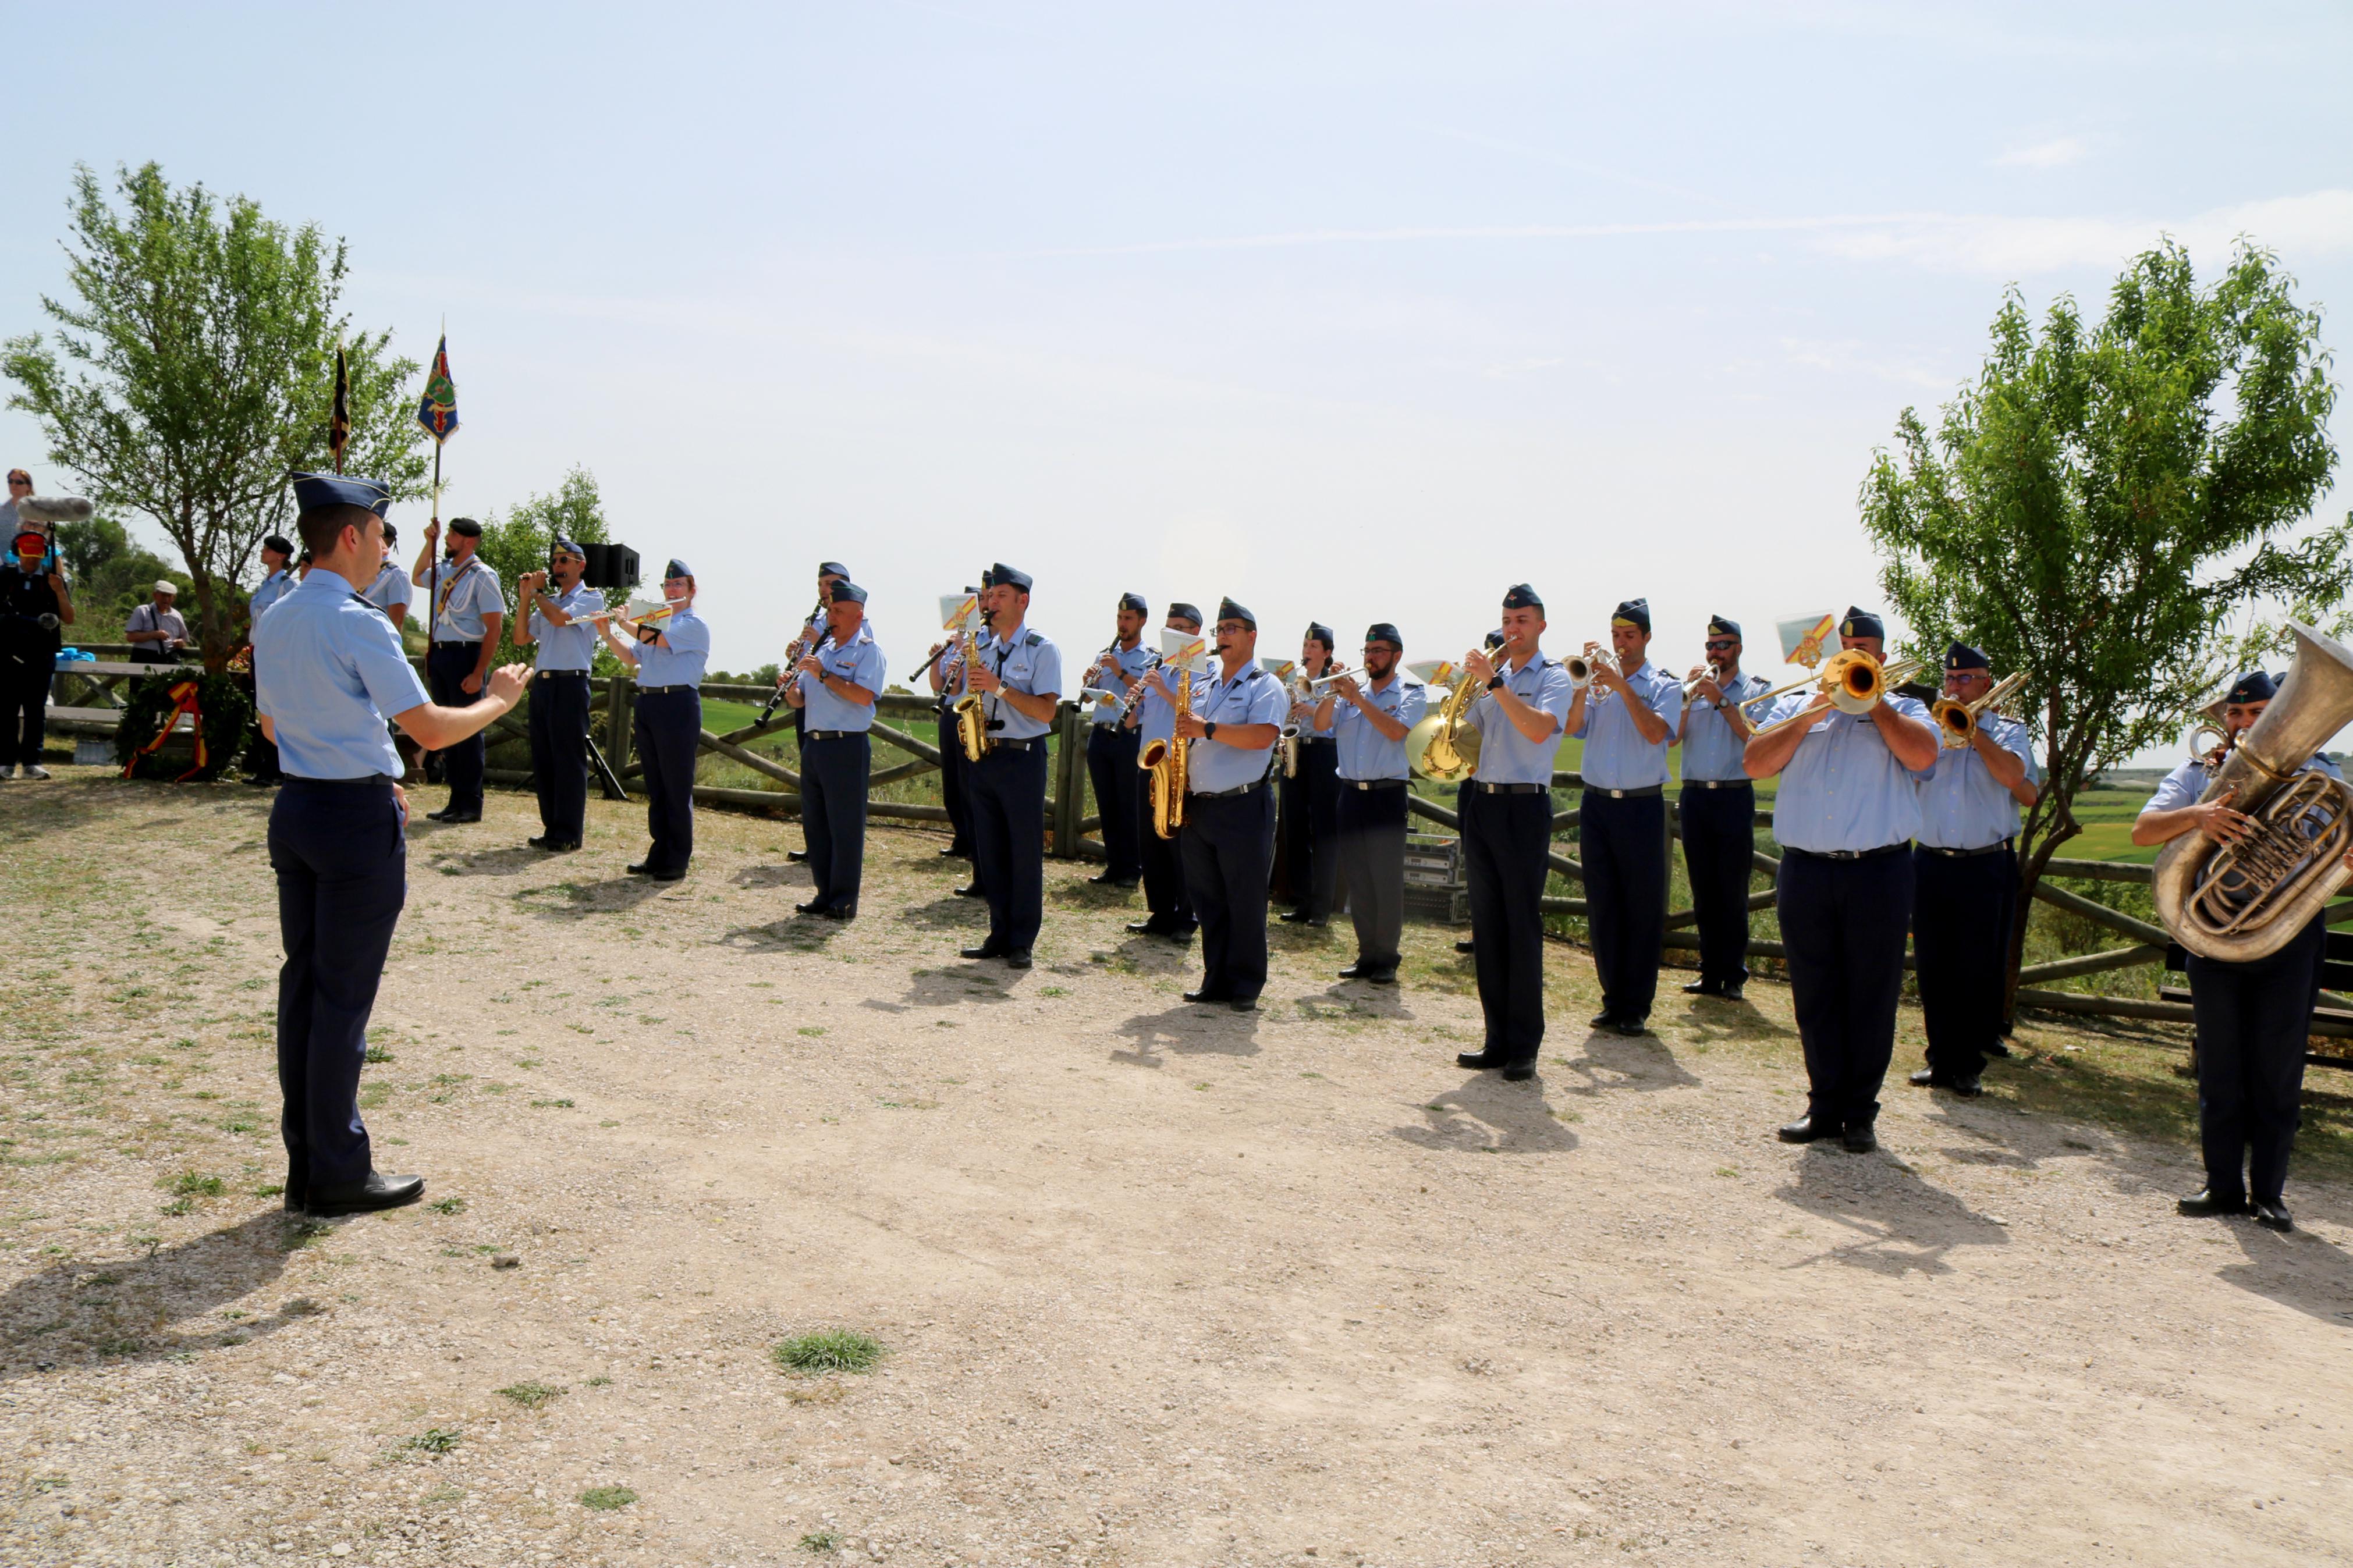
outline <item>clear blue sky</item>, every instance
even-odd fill
[[[6,5],[0,13],[17,89],[0,110],[0,332],[40,329],[36,295],[55,287],[71,165],[147,160],[351,242],[355,315],[422,359],[446,313],[466,428],[451,444],[449,509],[482,513],[590,467],[622,539],[698,568],[723,666],[776,658],[822,557],[841,557],[868,586],[897,674],[928,645],[934,600],[1000,557],[1038,576],[1033,622],[1083,655],[1104,643],[1117,593],[1250,603],[1279,652],[1315,616],[1355,643],[1370,619],[1398,620],[1419,658],[1455,653],[1492,624],[1503,586],[1526,578],[1547,597],[1556,647],[1599,635],[1618,598],[1648,595],[1667,663],[1688,665],[1711,611],[1746,621],[1755,655],[1775,616],[1877,600],[1854,494],[1905,404],[1931,408],[1972,374],[2004,285],[2095,302],[2126,256],[2171,231],[2211,266],[2242,231],[2275,248],[2337,326],[2353,294],[2353,21],[2343,5],[1162,6],[936,5],[395,8]],[[0,413],[0,458],[45,468],[29,422]]]

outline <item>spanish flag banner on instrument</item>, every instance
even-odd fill
[[[417,422],[439,444],[459,428],[459,420],[455,400],[455,391],[448,360],[445,331],[438,342],[425,391],[417,413]]]
[[[966,594],[939,596],[943,629],[953,633],[976,634],[980,630],[978,601],[976,595]]]
[[[1164,665],[1174,668],[1194,668],[1198,662],[1204,667],[1207,663],[1208,643],[1201,636],[1175,628],[1164,627],[1161,632],[1161,643]],[[1196,668],[1195,673],[1208,673],[1204,668]]]
[[[1457,674],[1457,667],[1451,660],[1417,661],[1406,666],[1407,671],[1428,687],[1451,687]]]
[[[1280,682],[1288,684],[1297,672],[1296,661],[1270,658],[1261,658],[1259,661],[1261,667]]]
[[[1834,612],[1777,621],[1777,627],[1786,661],[1812,668],[1823,658],[1826,644],[1835,632],[1838,617]]]

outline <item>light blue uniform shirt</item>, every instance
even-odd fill
[[[387,611],[395,605],[413,605],[415,592],[406,569],[387,562],[380,570],[375,582],[363,591],[363,596],[377,607]]]
[[[1113,668],[1131,678],[1138,677],[1157,660],[1157,652],[1140,642],[1134,649],[1113,648],[1113,658],[1105,663],[1100,688],[1118,694],[1122,689],[1121,683],[1110,678]],[[1123,721],[1127,704],[1124,700],[1099,701],[1092,711],[1091,721],[1097,724],[1117,723]]]
[[[1061,658],[1058,647],[1049,637],[1025,627],[1017,627],[1006,639],[993,639],[986,651],[987,666],[1009,689],[1028,695],[1063,692]],[[985,698],[984,710],[993,739],[1032,740],[1048,732],[1050,723],[1028,717],[993,693]]]
[[[276,604],[292,590],[297,581],[290,571],[282,568],[267,576],[249,596],[249,616],[257,624],[264,612]]]
[[[1197,677],[1192,692],[1191,711],[1203,721],[1224,725],[1265,724],[1281,725],[1287,715],[1290,701],[1284,685],[1253,662],[1229,681],[1218,673],[1205,681]],[[1275,752],[1272,747],[1251,751],[1213,739],[1196,739],[1187,749],[1188,790],[1194,794],[1210,794],[1248,784],[1264,777]]]
[[[1655,743],[1644,740],[1625,700],[1594,683],[1587,688],[1581,725],[1570,733],[1585,740],[1580,772],[1586,786],[1604,790],[1625,790],[1663,785],[1669,775],[1667,753],[1672,742],[1681,706],[1681,683],[1651,660],[1625,677],[1635,698],[1663,720],[1667,727],[1666,739]]]
[[[438,642],[482,641],[485,633],[484,614],[503,614],[507,607],[494,573],[477,556],[470,556],[462,569],[454,569],[445,561],[440,567],[437,619],[432,639]]]
[[[1710,705],[1694,704],[1687,716],[1682,743],[1682,776],[1685,781],[1700,780],[1748,782],[1742,763],[1746,740],[1734,731],[1726,716]],[[1743,672],[1722,683],[1727,701],[1749,700],[1771,689],[1765,678]],[[1747,714],[1752,722],[1762,718],[1760,711]]]
[[[1390,741],[1379,731],[1357,706],[1335,697],[1328,733],[1337,743],[1337,776],[1348,782],[1409,778],[1404,739]],[[1358,682],[1361,692],[1376,709],[1410,729],[1423,718],[1427,704],[1426,688],[1395,673],[1384,687],[1376,688]]]
[[[638,683],[641,687],[699,686],[703,677],[711,645],[709,626],[689,608],[651,625],[662,635],[669,647],[641,641],[633,646],[638,658]]]
[[[1917,777],[1895,760],[1869,714],[1851,715],[1831,707],[1816,720],[1780,776],[1773,810],[1775,841],[1788,847],[1818,853],[1870,850],[1915,839],[1922,828]],[[1883,699],[1896,713],[1928,725],[1927,709],[1913,698],[1892,694]],[[1810,689],[1780,699],[1764,722],[1799,710],[1813,698]]]
[[[422,681],[405,654],[397,631],[338,574],[321,568],[301,582],[255,626],[257,700],[259,711],[271,719],[283,772],[292,776],[314,779],[398,778],[405,770],[386,727],[387,718],[429,701]]]
[[[2195,760],[2182,763],[2161,780],[2154,795],[2142,809],[2143,813],[2178,809],[2199,803],[2214,776]],[[2332,778],[2341,778],[2342,774],[2335,763],[2323,756],[2316,755],[2306,763],[2298,773],[2317,769]]]
[[[880,696],[885,681],[886,659],[868,627],[863,623],[849,646],[840,647],[828,636],[814,654],[826,673]],[[875,708],[843,700],[826,689],[821,680],[804,673],[795,677],[805,700],[805,727],[806,731],[867,731],[874,721]]]
[[[1916,841],[1927,847],[1953,849],[1982,849],[2016,837],[2021,825],[2019,803],[2007,788],[1996,781],[1973,746],[1940,750],[1936,763],[1919,785],[1921,824]],[[2039,784],[2041,776],[2031,752],[2028,728],[2023,722],[1988,713],[1979,720],[1994,742],[2023,762],[2028,781]]]
[[[1507,676],[1505,686],[1523,700],[1550,715],[1554,724],[1543,741],[1530,741],[1500,710],[1493,692],[1483,692],[1472,705],[1467,720],[1482,735],[1481,753],[1474,777],[1487,783],[1550,785],[1559,744],[1573,694],[1566,666],[1539,653]]]
[[[1175,713],[1170,702],[1148,686],[1140,689],[1137,697],[1137,709],[1139,745],[1155,740],[1169,741],[1174,739]],[[1178,689],[1182,675],[1176,668],[1163,668],[1162,679],[1174,690]],[[1202,683],[1200,678],[1195,677],[1194,696],[1198,696]]]
[[[587,672],[591,669],[599,632],[597,625],[579,619],[606,609],[602,593],[581,583],[569,591],[551,594],[557,608],[574,619],[563,626],[554,626],[541,612],[536,596],[530,601],[529,629],[536,643],[536,668],[542,671]]]

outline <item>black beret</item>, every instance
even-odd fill
[[[1543,602],[1532,586],[1525,584],[1517,584],[1507,589],[1503,600],[1503,607],[1506,609],[1531,608],[1543,609]]]
[[[830,592],[831,601],[837,604],[848,602],[864,605],[868,599],[868,591],[845,579],[831,584]]]
[[[2270,700],[2276,693],[2277,686],[2273,677],[2261,669],[2243,672],[2238,676],[2226,696],[2226,703],[2242,704]]]
[[[290,557],[295,553],[296,548],[291,542],[280,535],[273,533],[265,537],[260,542],[262,547]]]
[[[817,571],[820,577],[830,576],[848,578],[849,574],[846,566],[837,562],[821,562]]]
[[[385,543],[388,546],[395,542],[396,539],[396,526],[387,521],[383,523],[382,530],[382,537]]]
[[[1131,610],[1141,615],[1149,615],[1148,602],[1141,595],[1133,592],[1128,592],[1122,595],[1119,603],[1119,608],[1124,611]]]
[[[1201,626],[1203,618],[1198,607],[1188,603],[1176,602],[1171,604],[1167,614],[1170,618],[1187,621],[1197,630]]]
[[[1031,590],[1034,582],[1030,575],[999,562],[991,568],[992,585],[1008,585],[1027,594]]]
[[[1384,644],[1399,652],[1403,651],[1403,644],[1400,633],[1393,623],[1373,623],[1367,629],[1364,641],[1366,646]]]
[[[1981,650],[1956,640],[1948,647],[1945,659],[1945,668],[1949,671],[1989,669],[1989,659]]]
[[[482,532],[480,524],[475,520],[464,517],[458,517],[449,521],[447,531],[452,534],[479,538]]]
[[[1869,637],[1883,639],[1885,635],[1883,624],[1877,615],[1850,606],[1840,625],[1840,636],[1850,637]]]
[[[1622,623],[1636,626],[1648,634],[1651,628],[1651,616],[1646,598],[1636,598],[1622,602],[1613,611],[1612,625]]]
[[[1328,650],[1336,647],[1336,637],[1331,627],[1321,623],[1312,622],[1303,635],[1306,638],[1321,641]]]
[[[1707,626],[1707,635],[1720,637],[1742,637],[1743,634],[1739,624],[1719,616],[1712,616]]]
[[[1254,615],[1246,607],[1234,601],[1229,597],[1221,598],[1218,615],[1219,621],[1239,620],[1253,632],[1258,628]]]

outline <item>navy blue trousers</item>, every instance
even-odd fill
[[[1198,923],[1205,968],[1201,992],[1211,999],[1253,1000],[1262,992],[1268,971],[1267,918],[1269,880],[1274,849],[1274,792],[1263,786],[1239,796],[1189,796],[1180,839],[1187,895]]]
[[[867,819],[867,781],[871,762],[871,736],[862,732],[804,741],[800,753],[801,809],[807,851],[816,887],[815,901],[823,908],[856,911],[862,879],[862,861]]]
[[[1588,904],[1588,925],[1605,1013],[1629,1022],[1646,1019],[1655,999],[1664,925],[1668,872],[1663,795],[1617,799],[1588,788],[1580,800],[1580,840]]]
[[[480,642],[433,642],[426,663],[430,699],[438,706],[469,707],[480,700],[482,692],[466,692],[461,682],[475,672]],[[443,778],[448,787],[448,809],[478,814],[482,807],[486,746],[485,737],[480,731],[441,751]]]
[[[1184,828],[1180,825],[1171,837],[1163,840],[1150,824],[1147,783],[1144,786],[1144,803],[1139,841],[1143,884],[1151,926],[1159,932],[1173,936],[1190,935],[1198,927],[1186,885],[1183,847]]]
[[[1755,797],[1753,785],[1745,782],[1730,787],[1697,788],[1686,781],[1677,803],[1687,876],[1693,890],[1703,984],[1741,986],[1750,975],[1745,959],[1750,935],[1747,905],[1755,847]]]
[[[1978,1076],[2001,1027],[2004,973],[2019,877],[2014,849],[1961,858],[1914,848],[1915,891],[1912,916],[1915,971],[1926,1037],[1926,1065],[1940,1077],[1965,1079]]]
[[[1504,1058],[1504,1066],[1535,1063],[1545,1033],[1542,916],[1540,903],[1548,870],[1552,813],[1550,793],[1493,794],[1465,784],[1457,798],[1472,931],[1474,965],[1485,1026],[1483,1049]]]
[[[575,845],[583,839],[588,778],[589,689],[586,672],[551,671],[536,675],[529,689],[528,730],[534,785],[544,836]]]
[[[987,945],[1005,952],[1033,949],[1042,919],[1043,804],[1048,769],[1046,740],[1039,736],[1020,751],[996,746],[965,771],[977,873],[989,909],[990,929]]]
[[[2276,953],[2253,963],[2238,963],[2189,955],[2188,964],[2195,1018],[2201,1143],[2209,1189],[2219,1196],[2247,1196],[2274,1205],[2281,1200],[2294,1135],[2297,1129],[2310,1015],[2316,1003],[2327,927],[2317,917]]]
[[[942,759],[941,774],[944,803],[952,828],[951,852],[970,858],[973,854],[968,784],[968,765],[958,740],[952,710],[944,706],[939,709],[935,730]]]
[[[268,835],[269,854],[278,884],[284,963],[280,973],[277,1037],[282,1134],[289,1158],[288,1193],[298,1200],[313,1186],[364,1181],[372,1168],[372,1152],[356,1099],[364,1056],[366,1026],[405,895],[405,839],[389,778],[318,782],[288,776],[273,803]]]
[[[655,873],[684,872],[691,859],[693,843],[692,787],[699,745],[701,710],[699,691],[682,687],[638,692],[633,729],[635,747],[643,764],[643,777],[648,801],[648,824],[651,843],[645,861]]]
[[[1785,848],[1778,881],[1778,907],[1793,1001],[1809,1079],[1809,1115],[1844,1127],[1869,1126],[1879,1109],[1877,1097],[1891,1058],[1914,887],[1912,854],[1901,847],[1866,859],[1840,861]]]
[[[1345,781],[1337,781],[1338,856],[1357,943],[1357,963],[1376,969],[1394,970],[1399,962],[1403,915],[1403,875],[1408,830],[1408,787],[1402,783],[1365,791]]]
[[[1136,764],[1139,749],[1138,732],[1116,722],[1091,724],[1086,761],[1106,852],[1106,876],[1124,881],[1134,881],[1143,874],[1139,829],[1143,775]]]
[[[1289,899],[1303,913],[1326,918],[1337,905],[1340,861],[1337,806],[1337,746],[1333,742],[1312,742],[1301,738],[1297,776],[1282,780],[1282,846]]]

